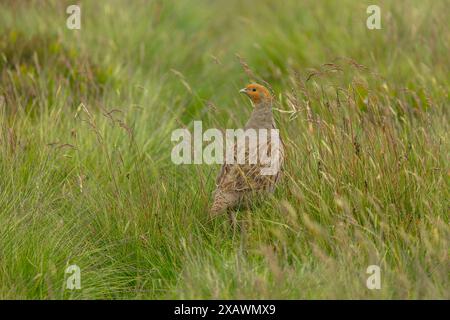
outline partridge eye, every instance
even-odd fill
[[[256,92],[256,88],[253,88],[252,91],[255,92]]]

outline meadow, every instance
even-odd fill
[[[0,299],[436,299],[449,299],[449,221],[450,177],[449,156],[450,32],[448,26],[448,0],[375,1],[239,1],[235,0],[201,1],[77,1],[81,8],[81,30],[71,30],[66,27],[68,1],[1,0],[0,5]],[[283,178],[274,195],[248,209],[237,210],[238,225],[233,229],[226,216],[210,221],[208,211],[219,165],[175,165],[171,160],[171,132],[178,128],[192,129],[193,121],[202,121],[204,128],[240,128],[251,114],[251,103],[237,91],[252,81],[267,85],[275,97],[274,113],[287,152]],[[376,3],[381,9],[381,30],[368,30],[366,7]],[[66,267],[77,264],[81,272],[81,290],[68,290]],[[380,266],[381,289],[369,290],[366,285],[368,265]]]

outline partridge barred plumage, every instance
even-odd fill
[[[280,136],[279,151],[279,166],[276,171],[269,175],[261,175],[262,164],[259,158],[256,164],[250,164],[248,160],[253,151],[259,153],[260,148],[264,148],[266,144],[263,145],[259,140],[257,146],[258,150],[251,150],[251,144],[245,144],[245,164],[229,163],[224,163],[216,180],[216,189],[213,194],[213,203],[210,212],[213,217],[236,207],[242,204],[247,204],[257,197],[264,194],[273,192],[276,184],[279,180],[281,175],[281,166],[284,156],[284,151],[283,144]],[[255,129],[257,135],[261,129],[267,129],[269,138],[266,149],[269,155],[271,154],[270,133],[270,129],[276,129],[275,123],[272,112],[272,98],[268,90],[263,86],[256,84],[250,84],[239,92],[246,94],[253,102],[254,108],[250,118],[247,122],[244,129]],[[236,161],[237,149],[237,145],[234,146],[235,152],[234,158]]]

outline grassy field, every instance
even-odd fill
[[[449,141],[450,37],[447,1],[274,1],[81,1],[81,30],[66,29],[68,1],[10,1],[0,1],[0,299],[155,299],[170,298],[391,299],[449,299],[449,253],[450,145]],[[202,120],[204,128],[241,128],[251,112],[250,102],[237,91],[252,81],[269,84],[276,101],[274,113],[287,149],[285,175],[275,194],[254,208],[237,212],[238,228],[231,228],[226,217],[209,222],[207,213],[219,165],[174,165],[171,160],[171,131],[185,127],[191,130],[194,120]],[[81,269],[81,290],[67,290],[65,268],[76,263]],[[381,9],[381,30],[366,29],[366,7],[377,3]],[[369,290],[366,286],[368,265],[381,267],[381,290]]]

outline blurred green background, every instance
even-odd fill
[[[449,127],[448,112],[450,71],[448,1],[256,1],[77,1],[81,9],[81,30],[69,30],[66,25],[68,1],[0,1],[0,298],[56,299],[141,298],[448,298]],[[252,209],[238,212],[239,228],[233,231],[226,218],[208,221],[207,212],[218,166],[175,166],[170,159],[172,130],[182,127],[191,128],[193,120],[203,120],[203,127],[232,128],[243,126],[251,111],[250,103],[237,91],[251,81],[268,85],[276,99],[275,116],[287,146],[286,176],[274,196]],[[81,268],[82,290],[67,290],[65,268],[75,263]],[[366,268],[374,263],[382,269],[382,290],[366,289]],[[381,30],[366,29],[367,7],[376,3],[381,9]]]

